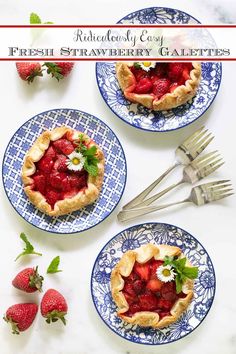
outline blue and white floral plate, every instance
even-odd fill
[[[195,97],[185,104],[173,109],[166,111],[152,111],[141,105],[132,103],[125,98],[121,90],[116,77],[115,68],[115,63],[109,62],[101,62],[96,64],[96,74],[98,86],[104,101],[117,116],[127,123],[137,128],[149,131],[160,132],[175,130],[183,127],[193,122],[205,113],[214,100],[220,87],[222,72],[222,67],[221,63],[213,62],[208,62],[202,63],[202,78],[199,88]],[[182,11],[174,9],[159,7],[153,7],[140,10],[129,14],[117,23],[126,24],[188,24],[200,23],[195,18]]]
[[[73,109],[56,109],[41,113],[32,118],[22,125],[13,136],[6,149],[3,164],[3,182],[6,194],[15,210],[27,221],[31,224],[39,228],[49,232],[67,234],[80,232],[90,228],[101,222],[111,213],[118,203],[123,193],[126,182],[126,161],[123,149],[117,137],[111,129],[103,122],[99,119],[87,113]],[[103,188],[97,201],[83,209],[64,216],[51,218],[34,207],[28,199],[23,190],[21,178],[21,170],[24,158],[26,153],[38,136],[46,129],[52,129],[60,125],[65,125],[75,129],[83,131],[91,137],[100,146],[104,153],[106,161]]]
[[[162,223],[145,223],[145,224],[133,226],[121,232],[114,237],[106,244],[97,257],[92,271],[91,280],[91,291],[94,304],[98,313],[107,326],[113,331],[122,337],[130,341],[141,344],[158,345],[173,342],[184,337],[196,329],[206,316],[211,307],[215,293],[215,274],[212,262],[207,252],[201,244],[191,235],[186,231],[176,226]],[[110,275],[112,270],[121,257],[124,252],[131,249],[135,249],[146,243],[167,244],[180,247],[185,255],[189,258],[192,264],[199,267],[199,277],[195,280],[194,293],[194,298],[187,310],[180,318],[177,322],[161,330],[149,328],[143,328],[136,325],[131,325],[122,321],[116,314],[116,306],[111,296],[110,281]]]

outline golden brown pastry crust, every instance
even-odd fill
[[[103,152],[96,143],[83,132],[76,131],[68,127],[62,126],[49,131],[49,130],[42,133],[37,139],[29,150],[25,158],[22,169],[22,179],[24,186],[24,190],[30,201],[39,209],[43,212],[51,216],[55,216],[64,215],[82,208],[94,202],[97,198],[100,192],[103,182],[105,161]],[[83,134],[86,140],[90,141],[89,146],[95,145],[97,148],[96,156],[99,160],[98,167],[98,175],[95,177],[88,175],[88,187],[71,198],[66,198],[56,202],[53,210],[49,203],[47,203],[45,197],[40,192],[32,190],[31,186],[33,182],[32,176],[36,170],[35,162],[37,162],[41,159],[48,148],[51,141],[55,141],[63,137],[66,133],[75,134]]]
[[[161,97],[161,99],[157,99],[153,94],[141,94],[133,93],[134,88],[136,84],[136,80],[133,74],[130,69],[130,64],[119,62],[116,65],[116,72],[119,84],[126,98],[130,101],[135,103],[139,103],[148,108],[157,111],[164,110],[168,110],[179,106],[185,103],[195,96],[201,79],[201,64],[196,62],[192,62],[193,68],[190,72],[190,79],[185,82],[185,85],[178,86],[172,93],[168,93]]]
[[[118,308],[117,315],[128,323],[135,324],[145,327],[162,328],[174,323],[187,308],[193,297],[193,287],[194,281],[189,279],[183,284],[182,290],[186,297],[177,299],[170,312],[171,316],[166,316],[160,319],[158,313],[147,311],[141,311],[136,313],[131,317],[123,315],[130,308],[122,292],[124,285],[123,275],[125,277],[129,276],[133,268],[135,261],[139,263],[145,263],[152,258],[159,260],[163,260],[165,256],[175,256],[184,257],[179,247],[177,247],[166,245],[162,245],[146,244],[135,250],[130,250],[124,253],[122,257],[113,270],[111,274],[111,286],[112,296]],[[187,265],[191,267],[191,265],[187,259]]]

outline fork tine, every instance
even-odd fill
[[[204,167],[204,175],[206,176],[220,168],[225,162],[224,161],[218,164],[215,164],[219,161],[220,161],[222,160],[218,160],[218,161],[213,163],[206,167]]]
[[[214,188],[215,186],[230,182],[232,181],[229,180],[222,180],[218,181],[215,181],[206,183],[201,185],[202,187],[211,188],[211,187]]]
[[[181,145],[189,146],[187,145],[192,141],[201,133],[204,128],[205,130],[205,128],[203,125],[200,129],[195,132],[184,141]]]
[[[218,153],[218,150],[215,150],[215,151],[205,154],[202,157],[201,155],[196,158],[192,163],[193,164],[200,164],[206,160],[207,160],[217,153]]]
[[[211,201],[216,201],[230,196],[235,194],[233,193],[227,193],[229,194],[223,194],[218,196],[214,196],[216,197]]]
[[[198,143],[191,147],[191,151],[192,149],[195,153],[200,154],[209,144],[214,138],[210,132],[209,134],[207,134],[204,138],[199,141],[198,142]]]

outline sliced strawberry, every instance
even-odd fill
[[[166,74],[168,69],[168,64],[166,63],[157,63],[154,69],[151,70],[151,76],[153,75],[157,78],[162,78],[167,75]]]
[[[190,79],[190,74],[188,68],[184,68],[182,75],[182,76],[185,82],[186,81],[189,79]]]
[[[158,299],[158,308],[162,309],[163,310],[168,310],[168,311],[172,308],[173,304],[173,302],[165,299]]]
[[[45,174],[49,174],[51,171],[53,167],[54,163],[52,159],[46,156],[42,157],[41,159],[37,164],[38,169],[45,173]]]
[[[141,81],[139,80],[147,75],[147,74],[144,70],[136,68],[133,66],[132,65],[131,70],[135,77],[137,81]]]
[[[72,189],[68,191],[63,194],[63,198],[72,198],[78,193],[78,189],[74,188],[75,189]]]
[[[170,87],[170,92],[172,93],[179,85],[179,84],[175,82],[176,83],[171,84]]]
[[[139,276],[139,275],[132,271],[130,275],[127,277],[125,277],[125,281],[127,282],[131,282],[132,283],[136,280],[140,279]]]
[[[175,301],[177,297],[176,292],[176,286],[174,281],[170,282],[164,283],[161,289],[161,295],[163,298],[164,299],[170,301]]]
[[[155,96],[159,99],[169,91],[170,85],[170,80],[166,78],[162,78],[155,82],[155,85],[153,85],[153,92]]]
[[[45,193],[46,181],[46,179],[44,175],[37,175],[32,179],[34,179],[35,189],[37,191],[38,191],[43,194]]]
[[[53,207],[54,207],[54,205],[57,201],[61,199],[60,197],[60,193],[57,192],[52,190],[49,190],[46,194],[46,199],[49,204]]]
[[[127,301],[129,305],[135,303],[137,301],[136,297],[130,295],[130,294],[123,292],[124,295],[126,300]]]
[[[129,316],[131,316],[137,312],[140,312],[141,310],[141,308],[139,304],[138,303],[134,303],[129,305],[129,309],[126,315]]]
[[[153,84],[152,86],[152,82],[148,77],[144,77],[140,79],[137,84],[135,88],[134,92],[140,94],[147,94],[147,93],[151,92],[152,88]]]
[[[146,288],[154,292],[160,291],[161,288],[163,284],[164,283],[159,280],[159,279],[155,278],[157,279],[150,279],[148,282],[146,287],[148,287]]]
[[[140,306],[143,311],[152,311],[156,309],[157,307],[158,302],[157,298],[154,294],[150,293],[151,294],[143,294],[139,296],[139,302]]]
[[[58,140],[57,139],[54,143],[53,141],[53,145],[59,153],[62,153],[66,155],[70,155],[74,150],[74,147],[72,143],[66,139],[62,138]]]
[[[135,273],[139,275],[142,280],[147,281],[149,280],[150,272],[150,267],[148,263],[142,264],[141,264],[137,262],[135,262],[134,267],[133,269]]]
[[[57,158],[54,164],[54,169],[58,171],[59,172],[66,172],[68,170],[66,162],[67,161],[67,157],[64,155],[60,154],[56,156],[58,157]]]
[[[191,62],[189,63],[184,63],[184,67],[188,69],[189,71],[190,72],[193,68],[193,66]]]
[[[52,147],[54,146],[50,146],[47,151],[46,151],[44,156],[49,158],[50,159],[54,160],[56,157],[56,153],[54,148]]]
[[[135,293],[135,294],[139,295],[145,288],[145,283],[141,280],[137,280],[133,282],[133,289]]]
[[[150,264],[151,278],[154,277],[152,278],[156,279],[156,272],[158,267],[162,265],[163,265],[163,261],[159,260],[153,260]]]
[[[178,81],[181,76],[182,76],[183,68],[183,64],[181,63],[169,63],[169,67],[168,76],[171,81],[174,82]]]
[[[136,294],[134,290],[133,285],[130,283],[125,283],[123,290],[126,294],[127,293],[133,297],[137,296],[136,295]]]
[[[65,173],[61,172],[54,172],[50,174],[49,181],[52,187],[58,190],[64,190],[64,183],[67,178],[67,175]]]

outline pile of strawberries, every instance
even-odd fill
[[[191,63],[158,63],[155,68],[147,72],[140,68],[136,68],[135,66],[131,66],[131,70],[135,77],[137,82],[134,88],[134,93],[141,94],[146,94],[151,93],[155,95],[159,99],[164,95],[169,92],[173,92],[178,86],[185,84],[186,80],[190,78],[189,74],[193,67]]]
[[[38,304],[31,302],[24,303],[18,303],[8,308],[3,318],[6,322],[10,324],[12,329],[12,334],[18,334],[23,331],[24,331],[30,327],[34,320],[38,311]],[[42,298],[40,306],[41,311],[41,315],[45,318],[47,323],[55,322],[60,319],[65,326],[66,322],[65,317],[68,309],[67,303],[63,295],[54,289],[48,289]],[[16,288],[24,292],[29,294],[42,291],[42,284],[44,279],[38,272],[38,267],[28,267],[20,271],[15,277],[12,282],[12,285]],[[26,248],[24,250],[16,259],[27,254],[32,254],[42,256],[42,254],[35,252],[33,247],[23,233],[21,237],[26,244]],[[59,272],[58,267],[60,260],[58,255],[51,263],[46,273],[54,273]]]
[[[42,77],[43,75],[43,67],[47,68],[46,69],[47,74],[52,74],[50,75],[58,80],[58,81],[69,75],[73,68],[74,64],[75,63],[67,62],[47,62],[42,65],[38,62],[17,62],[16,65],[17,70],[19,75],[21,79],[28,82],[28,83],[32,83],[33,82],[35,77],[38,76]]]

